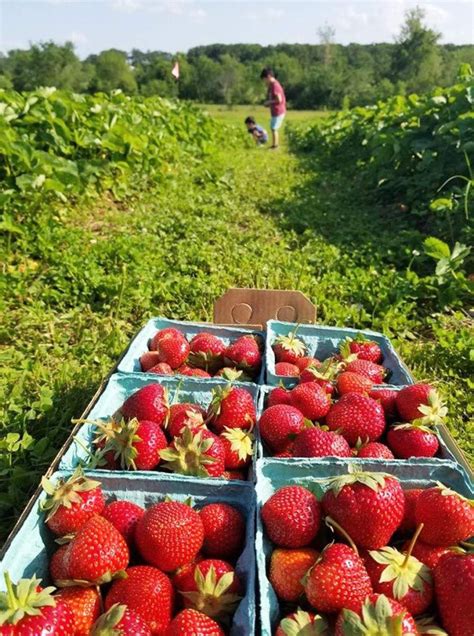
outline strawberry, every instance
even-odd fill
[[[221,377],[230,382],[240,381],[241,382],[247,381],[251,381],[251,377],[244,373],[244,371],[231,367],[223,367],[215,373],[214,377]]]
[[[157,351],[148,351],[140,356],[139,361],[142,371],[145,372],[160,364],[160,357]]]
[[[340,398],[336,403],[331,406],[326,418],[326,423],[330,430],[337,431],[344,436],[350,445],[355,445],[358,438],[365,439],[369,441],[376,441],[383,433],[385,429],[385,418],[383,410],[380,403],[368,397],[355,393],[347,393]]]
[[[204,425],[204,417],[205,411],[199,405],[190,403],[181,403],[179,404],[171,404],[169,411],[169,416],[166,428],[171,438],[173,438],[180,435],[185,427],[195,429]]]
[[[304,357],[306,352],[306,347],[303,341],[297,338],[296,337],[296,332],[291,332],[287,335],[278,336],[275,340],[275,342],[272,347],[274,352],[276,361],[279,362],[288,362],[296,365],[297,359]]]
[[[346,366],[346,371],[356,373],[365,377],[375,384],[380,384],[384,381],[387,371],[384,366],[362,359],[357,359],[349,362]]]
[[[200,550],[204,540],[204,529],[199,513],[184,503],[173,501],[165,501],[153,505],[147,509],[145,513],[138,522],[135,534],[135,540],[142,557],[149,563],[166,572],[170,572],[187,563],[191,562]]]
[[[91,584],[100,585],[122,575],[123,570],[128,566],[129,558],[129,551],[126,541],[120,533],[109,521],[98,515],[94,515],[80,529],[68,545],[63,557],[69,578],[75,581],[86,581]]]
[[[300,597],[304,594],[304,589],[302,580],[318,558],[318,552],[310,548],[288,549],[277,548],[272,552],[270,563],[270,569],[268,578],[280,600],[291,602],[297,602]]]
[[[187,581],[189,578],[189,576],[193,577],[194,570],[196,565],[204,560],[204,557],[200,554],[198,554],[193,561],[185,565],[178,568],[171,577],[172,584],[175,590],[179,590],[183,581]]]
[[[309,366],[301,372],[299,380],[300,383],[315,382],[320,385],[327,394],[331,396],[334,391],[335,381],[344,366],[341,362],[332,358],[328,358],[321,364],[314,366]]]
[[[395,420],[397,416],[396,401],[398,393],[394,389],[380,388],[377,386],[372,389],[369,393],[369,397],[380,402],[384,411],[385,416],[388,421]]]
[[[434,571],[435,590],[436,598],[442,623],[450,636],[467,636],[474,633],[474,605],[472,601],[474,594],[474,554],[450,553],[441,557]]]
[[[439,547],[426,544],[418,540],[412,550],[412,555],[427,566],[430,570],[434,570],[442,555],[452,551],[456,548]],[[411,542],[407,541],[402,546],[402,551],[407,551],[410,543]]]
[[[432,386],[422,383],[412,385],[408,386],[399,391],[396,400],[396,404],[399,415],[404,422],[411,422],[415,420],[420,420],[420,424],[425,425],[430,425],[442,423],[447,414],[447,409],[441,400],[437,392]]]
[[[59,547],[52,555],[49,562],[49,569],[50,577],[56,585],[56,582],[69,579],[68,565],[65,559],[66,554],[68,546],[69,545],[65,544]]]
[[[89,636],[92,626],[100,614],[101,608],[101,599],[98,590],[94,587],[68,587],[62,589],[56,594],[55,598],[60,598],[62,602],[68,605],[73,615],[74,636]]]
[[[324,457],[329,456],[350,457],[352,453],[349,445],[342,435],[330,431],[326,431],[318,427],[309,427],[304,429],[295,437],[293,455],[295,457]]]
[[[170,338],[179,339],[184,337],[184,334],[176,328],[169,327],[161,330],[156,333],[150,342],[150,346],[149,347],[151,351],[156,351],[159,341],[163,339]]]
[[[374,363],[380,363],[383,359],[383,355],[380,346],[375,341],[366,339],[360,334],[354,339],[349,339],[349,349],[351,354],[356,354],[358,359],[363,360],[367,360]]]
[[[287,377],[297,377],[300,375],[300,371],[298,367],[292,363],[284,362],[279,362],[275,364],[275,374],[280,376]]]
[[[304,428],[304,416],[298,409],[293,406],[282,404],[277,404],[266,409],[261,415],[258,426],[260,434],[263,440],[273,452],[277,452],[283,449],[292,439],[296,435]]]
[[[30,579],[22,579],[16,584],[12,584],[9,575],[5,573],[6,592],[0,592],[0,635],[5,636],[40,636],[44,635],[53,636],[74,636],[74,616],[69,606],[61,598],[52,596],[54,587],[40,588],[41,580],[34,577]]]
[[[135,528],[138,521],[143,515],[145,511],[143,508],[132,502],[123,500],[117,500],[107,504],[102,513],[102,516],[115,526],[115,527],[125,539],[129,547],[133,546]]]
[[[225,468],[229,470],[241,470],[246,468],[249,464],[253,455],[253,447],[254,437],[252,433],[238,428],[231,429],[226,427],[220,438],[224,446],[225,454]]]
[[[154,366],[149,369],[148,372],[151,373],[161,375],[174,375],[174,372],[170,365],[165,362],[161,362]]]
[[[401,523],[399,527],[399,532],[410,534],[416,531],[417,525],[415,517],[416,503],[420,494],[424,491],[419,487],[418,489],[408,489],[404,491],[405,503],[404,515]],[[420,545],[418,541],[416,545]]]
[[[356,610],[364,600],[366,596],[372,593],[372,587],[370,579],[362,560],[352,548],[342,543],[332,543],[324,549],[313,567],[308,574],[304,585],[307,598],[312,607],[323,612],[337,612],[345,608]]]
[[[190,345],[183,334],[178,335],[176,334],[169,333],[161,336],[155,343],[155,349],[158,354],[159,362],[168,364],[173,369],[179,368],[187,359],[190,352]]]
[[[242,388],[229,385],[223,388],[217,388],[213,390],[213,397],[208,410],[208,420],[217,433],[222,433],[226,427],[231,428],[252,429],[256,421],[256,414],[254,402],[250,392]]]
[[[204,370],[200,368],[192,368],[186,365],[183,365],[176,370],[176,373],[181,375],[193,377],[210,378],[211,374]]]
[[[218,624],[211,618],[193,609],[185,609],[178,614],[170,624],[166,632],[166,636],[225,636],[224,632]]]
[[[193,366],[201,368],[207,371],[216,370],[222,365],[226,347],[222,340],[213,334],[203,332],[195,335],[191,340],[189,344],[190,348],[189,359],[189,363]]]
[[[43,489],[48,495],[40,504],[41,510],[47,511],[46,524],[53,534],[57,536],[62,536],[76,532],[94,515],[101,513],[105,505],[105,499],[99,482],[86,478],[79,467],[68,480],[61,479],[54,485],[47,479],[43,477],[41,482]]]
[[[157,383],[152,383],[141,388],[126,399],[121,408],[121,413],[126,420],[130,420],[135,418],[140,421],[152,421],[162,426],[164,423],[168,414],[168,402],[166,389]]]
[[[125,605],[115,604],[104,614],[96,621],[91,632],[91,636],[152,636],[152,633],[147,623],[134,611],[130,609]]]
[[[274,458],[293,458],[294,454],[294,441],[290,441],[282,450],[278,452],[273,455]]]
[[[370,634],[392,636],[417,636],[419,633],[413,617],[402,604],[382,594],[370,594],[356,611],[345,609],[339,614],[336,624],[335,636],[366,636]]]
[[[355,467],[350,466],[349,474],[333,477],[327,481],[329,487],[323,496],[322,501],[323,511],[350,533],[356,545],[368,549],[377,549],[388,544],[389,540],[400,524],[403,517],[405,501],[404,494],[398,479],[385,473],[377,472],[365,472]]]
[[[214,503],[204,506],[199,512],[204,530],[204,540],[202,548],[206,555],[219,558],[233,558],[240,553],[243,547],[245,538],[245,520],[241,513],[235,507],[225,503]]]
[[[246,479],[246,476],[243,471],[235,470],[225,470],[223,474],[222,472],[221,478],[227,480],[241,480],[241,481]]]
[[[267,402],[267,407],[273,406],[279,404],[284,404],[289,405],[291,402],[291,391],[283,387],[277,387],[272,389],[268,395]]]
[[[403,459],[407,459],[411,457],[431,457],[435,455],[439,447],[438,436],[427,427],[419,424],[416,420],[410,424],[401,424],[390,428],[387,434],[387,442],[390,447],[397,458]]]
[[[394,455],[391,451],[386,445],[379,442],[371,442],[363,443],[359,440],[354,449],[354,453],[357,457],[366,458],[389,459],[394,459]]]
[[[153,635],[164,635],[172,617],[174,598],[174,591],[168,576],[154,567],[144,565],[132,566],[126,570],[127,578],[115,581],[108,592],[105,601],[105,607],[108,611],[117,604],[125,605],[139,616],[148,626]]]
[[[275,633],[275,636],[329,636],[327,621],[322,617],[302,610],[298,608],[297,611],[282,619]]]
[[[260,349],[260,339],[252,335],[243,335],[227,346],[224,352],[224,359],[227,364],[249,372],[251,375],[255,375],[260,369],[262,361],[262,357]]]
[[[432,616],[424,616],[416,619],[415,623],[417,628],[420,635],[443,636],[449,636],[447,632],[436,624]]]
[[[225,469],[225,448],[222,440],[215,434],[203,427],[195,429],[185,427],[180,437],[175,437],[170,446],[160,451],[160,457],[165,462],[164,467],[179,474],[201,477],[221,477]]]
[[[300,370],[300,372],[310,367],[316,368],[321,367],[322,364],[321,361],[314,357],[308,356],[304,356],[297,359],[295,363]]]
[[[360,374],[349,371],[345,371],[338,376],[336,383],[338,392],[341,396],[347,393],[356,393],[367,394],[371,391],[373,384],[370,379]]]
[[[415,515],[417,525],[424,524],[420,537],[421,541],[436,546],[450,546],[455,545],[461,541],[465,541],[474,535],[474,508],[472,502],[466,499],[457,493],[441,485],[424,490],[417,499]]]
[[[320,504],[314,495],[308,490],[301,486],[285,486],[276,491],[265,503],[261,510],[261,516],[269,537],[278,547],[296,548],[308,546],[315,537],[320,527]]]
[[[331,404],[329,397],[323,389],[315,382],[298,385],[292,389],[292,404],[303,413],[304,417],[310,420],[318,420],[325,417],[329,411]]]

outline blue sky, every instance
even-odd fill
[[[367,43],[393,40],[399,30],[405,10],[418,4],[426,10],[428,24],[442,33],[444,42],[463,43],[474,43],[474,3],[470,0],[345,0],[314,0],[306,2],[271,0],[238,1],[174,0],[0,0],[0,50],[27,47],[29,43],[51,39],[58,42],[73,41],[80,56],[112,47],[128,50],[135,48],[146,50],[184,51],[196,45],[214,43],[251,42],[265,44],[284,42],[318,43],[317,29],[327,23],[335,28],[337,41],[344,44],[351,42]]]

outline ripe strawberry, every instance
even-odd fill
[[[186,365],[183,365],[176,370],[176,373],[181,375],[193,377],[210,378],[211,374],[204,370],[200,368],[192,368]]]
[[[359,335],[354,339],[349,339],[349,349],[351,354],[356,354],[358,359],[370,361],[374,363],[381,363],[383,356],[380,346],[375,341],[367,339],[360,335]]]
[[[294,441],[290,441],[282,450],[278,452],[273,455],[274,458],[293,458],[294,454]]]
[[[52,596],[54,587],[40,588],[41,580],[34,577],[30,579],[22,579],[16,584],[12,584],[9,575],[5,573],[6,592],[0,592],[0,606],[1,610],[0,625],[0,636],[34,636],[38,635],[59,636],[74,636],[74,616],[69,606],[61,598]]]
[[[474,535],[474,508],[472,503],[457,493],[441,485],[424,490],[417,499],[415,515],[417,525],[424,523],[420,536],[421,541],[436,546],[450,546],[455,545],[461,541],[465,541]]]
[[[174,501],[165,501],[153,505],[147,509],[137,525],[135,535],[136,544],[143,558],[149,563],[166,572],[170,572],[187,563],[191,562],[201,549],[204,538],[204,529],[199,513],[186,504]]]
[[[152,633],[147,623],[134,611],[130,609],[125,605],[114,604],[106,613],[99,617],[90,633],[93,636],[152,636]]]
[[[200,554],[198,554],[193,561],[177,569],[171,577],[172,584],[175,590],[180,590],[182,581],[186,581],[190,575],[193,576],[194,571],[197,564],[202,562],[205,558]]]
[[[327,621],[322,617],[302,610],[298,608],[297,611],[282,619],[275,633],[275,636],[328,636],[329,633]]]
[[[441,400],[437,392],[432,386],[422,383],[418,383],[404,388],[398,392],[396,403],[397,409],[400,416],[404,422],[411,422],[414,420],[420,420],[420,424],[425,425],[430,425],[442,423],[447,414],[447,409]]]
[[[292,405],[301,411],[305,417],[311,420],[318,420],[325,417],[329,411],[331,404],[329,397],[323,389],[315,382],[298,385],[292,389]]]
[[[310,367],[318,368],[322,366],[321,361],[314,357],[308,356],[304,356],[297,359],[295,363],[300,370],[300,372]]]
[[[149,347],[151,351],[156,351],[159,341],[163,339],[172,338],[179,339],[185,336],[182,332],[175,328],[169,327],[170,328],[165,328],[157,332],[154,336],[150,342],[150,346]]]
[[[275,364],[275,374],[280,376],[287,377],[297,377],[300,375],[300,371],[298,367],[294,364],[287,362],[279,362]]]
[[[191,339],[190,344],[189,362],[193,366],[201,368],[207,371],[216,370],[223,365],[223,359],[226,347],[222,340],[213,334],[203,332],[197,334]]]
[[[306,596],[310,604],[319,611],[326,612],[337,612],[345,608],[356,610],[368,595],[372,593],[372,587],[370,579],[362,560],[352,548],[344,544],[338,543],[332,543],[325,548],[306,578],[305,587]]]
[[[402,424],[390,428],[387,434],[387,442],[397,458],[403,459],[407,459],[411,457],[431,457],[435,455],[439,447],[439,443],[437,435],[425,426],[419,425],[416,422],[411,424]]]
[[[165,362],[161,362],[149,369],[148,372],[151,373],[161,375],[174,375],[174,372],[170,365]]]
[[[415,545],[412,551],[412,555],[421,562],[425,564],[429,569],[433,571],[440,559],[442,555],[452,551],[456,548],[439,547],[426,544],[418,540]],[[406,541],[402,547],[402,551],[407,551],[411,541]]]
[[[121,408],[121,412],[126,421],[135,418],[140,421],[152,421],[162,426],[164,423],[168,414],[168,402],[166,389],[157,383],[152,383],[141,388],[126,399]]]
[[[295,457],[325,457],[330,456],[349,457],[352,455],[350,447],[346,440],[340,435],[331,431],[325,431],[318,427],[309,427],[304,429],[295,437],[293,455]]]
[[[175,437],[170,446],[160,451],[160,458],[165,461],[164,467],[179,474],[201,477],[220,477],[225,471],[225,449],[224,444],[220,437],[203,427],[195,429],[185,427],[180,437]]]
[[[246,476],[243,471],[235,470],[225,470],[223,474],[222,472],[221,478],[227,480],[240,480],[242,481],[246,479]]]
[[[369,442],[365,443],[357,443],[354,449],[354,453],[357,457],[366,458],[391,459],[394,459],[394,455],[391,451],[386,445],[379,442]]]
[[[229,470],[241,470],[246,468],[249,464],[253,455],[253,447],[254,437],[251,432],[236,428],[232,429],[226,427],[220,438],[224,446],[225,454],[225,468]]]
[[[183,334],[178,335],[176,334],[169,333],[161,336],[155,343],[155,348],[159,357],[159,362],[168,364],[173,369],[179,368],[187,359],[190,352],[190,345]]]
[[[385,418],[383,410],[380,403],[368,397],[355,393],[349,393],[342,396],[336,403],[331,406],[326,418],[326,423],[330,430],[337,431],[344,436],[350,445],[355,445],[358,438],[365,439],[369,441],[375,441],[383,434],[385,427]]]
[[[73,615],[74,636],[89,636],[92,626],[100,614],[101,608],[101,599],[98,590],[94,587],[67,587],[60,590],[55,596],[55,598],[60,598],[62,602],[68,605]]]
[[[263,440],[273,452],[277,452],[283,449],[292,439],[297,434],[304,428],[304,416],[298,409],[293,406],[282,404],[277,404],[266,409],[261,416],[258,425],[260,434]]]
[[[254,402],[250,392],[242,388],[229,385],[224,388],[218,388],[214,389],[211,403],[208,410],[208,420],[217,433],[222,433],[226,427],[231,428],[251,429],[255,425],[256,419],[256,414]]]
[[[356,611],[345,609],[339,614],[336,624],[335,636],[362,636],[370,634],[381,634],[403,636],[417,636],[419,633],[413,617],[402,604],[382,594],[370,594]]]
[[[450,553],[441,557],[434,571],[435,589],[436,598],[442,623],[450,636],[466,636],[474,633],[474,605],[471,601],[474,597],[474,554]]]
[[[68,569],[68,565],[65,559],[66,554],[68,546],[67,544],[60,546],[52,555],[49,562],[49,571],[52,581],[56,584],[57,581],[61,581],[70,579]]]
[[[153,634],[164,635],[172,617],[174,597],[174,591],[168,576],[155,567],[139,565],[131,567],[126,570],[127,578],[114,581],[105,599],[105,607],[108,611],[117,603],[126,606],[141,617],[146,623]]]
[[[304,589],[302,581],[307,573],[317,560],[319,553],[315,550],[310,548],[288,549],[277,548],[272,552],[270,563],[270,569],[268,578],[280,600],[291,602],[297,602],[300,597],[304,594]]]
[[[80,529],[68,545],[63,557],[70,579],[84,581],[97,585],[110,581],[121,573],[128,566],[129,558],[129,551],[126,541],[120,533],[109,521],[98,515],[94,515]]]
[[[391,389],[374,387],[369,393],[369,397],[380,402],[384,411],[386,419],[389,421],[397,419],[397,410],[396,405],[397,391]]]
[[[275,340],[275,342],[272,347],[275,355],[276,362],[286,362],[296,364],[297,360],[305,356],[306,351],[306,347],[303,341],[297,338],[295,332],[291,332],[287,335],[278,336]]]
[[[362,359],[356,359],[348,363],[346,367],[346,371],[356,373],[365,377],[375,384],[381,384],[386,377],[387,371],[384,366]]]
[[[197,404],[187,403],[178,403],[170,405],[168,421],[166,425],[166,429],[171,438],[173,438],[180,435],[185,427],[195,429],[204,426],[204,418],[205,412],[203,408]]]
[[[160,363],[160,357],[157,351],[147,351],[140,356],[139,360],[142,372],[146,372],[148,371]]]
[[[267,404],[268,407],[273,406],[278,404],[282,404],[289,405],[291,402],[291,391],[283,387],[276,387],[268,393]]]
[[[405,501],[404,494],[398,479],[385,473],[373,472],[365,472],[351,466],[349,474],[334,477],[328,480],[329,487],[322,499],[322,505],[325,513],[333,519],[349,532],[356,545],[368,549],[377,549],[388,544],[389,540],[400,524],[403,517]]]
[[[332,358],[327,358],[322,364],[314,366],[310,366],[301,372],[299,380],[300,383],[315,382],[320,385],[327,394],[331,396],[334,391],[336,378],[340,373],[344,366],[341,362]]]
[[[410,534],[416,531],[417,525],[415,517],[416,503],[420,494],[424,491],[419,487],[418,489],[408,489],[404,491],[405,503],[404,515],[398,530],[402,533]]]
[[[166,636],[225,636],[224,632],[218,624],[211,618],[193,609],[186,609],[177,614],[170,624],[166,632]]]
[[[346,371],[338,375],[336,383],[338,392],[341,396],[347,393],[356,393],[367,394],[371,391],[373,384],[370,379],[357,373]]]
[[[135,528],[138,521],[143,515],[145,511],[143,508],[132,502],[123,500],[117,500],[108,504],[103,511],[102,516],[115,526],[115,527],[125,539],[129,547],[133,546]]]
[[[276,491],[265,503],[261,510],[261,516],[269,537],[278,547],[296,548],[308,546],[315,537],[319,529],[321,515],[319,502],[311,492],[302,486],[285,486]]]
[[[105,499],[99,482],[86,478],[81,469],[77,469],[68,480],[60,479],[55,485],[43,476],[41,484],[48,496],[40,504],[41,509],[48,512],[46,523],[49,529],[57,536],[62,536],[76,532],[94,515],[101,513],[105,505]]]
[[[235,507],[225,503],[214,503],[204,506],[199,512],[204,530],[204,542],[202,548],[206,555],[219,558],[235,558],[241,551],[243,547],[245,538],[245,520],[241,513]]]
[[[227,346],[224,352],[224,359],[227,364],[249,372],[251,375],[255,375],[260,369],[262,361],[262,357],[260,349],[260,339],[252,335],[243,335]]]

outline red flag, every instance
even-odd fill
[[[180,72],[179,67],[179,63],[180,62],[176,61],[171,71],[171,73],[176,80],[180,79],[179,78]]]

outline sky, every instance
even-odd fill
[[[215,43],[258,43],[263,45],[282,43],[318,43],[318,29],[329,23],[335,30],[335,41],[344,44],[351,43],[392,42],[399,31],[406,10],[419,4],[426,12],[427,23],[442,34],[442,42],[459,44],[474,43],[474,2],[469,0],[313,0],[304,2],[271,0],[233,1],[190,0],[0,0],[0,51],[5,52],[13,48],[26,48],[32,42],[52,40],[56,42],[72,41],[81,57],[109,48],[116,48],[129,51],[133,48],[174,52],[185,51],[194,46]]]

